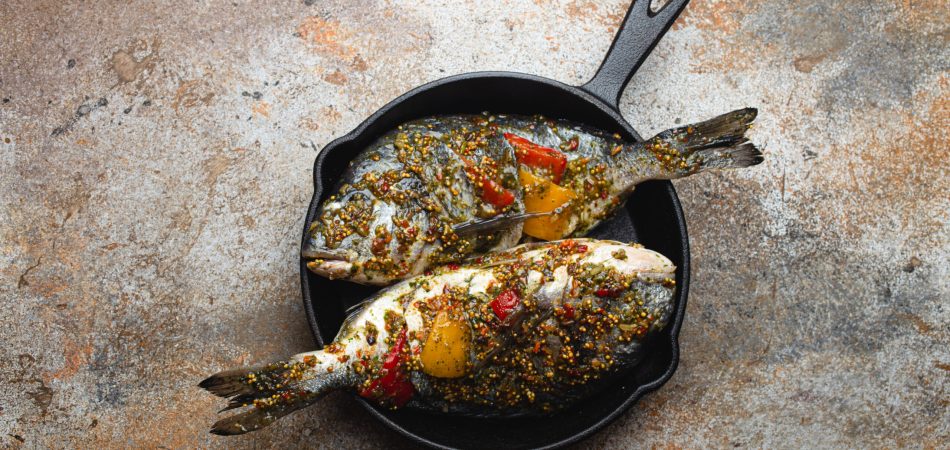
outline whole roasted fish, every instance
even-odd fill
[[[200,386],[231,401],[225,409],[248,407],[246,411],[218,421],[211,431],[218,434],[238,434],[262,428],[289,413],[312,404],[329,391],[346,388],[391,408],[405,407],[474,416],[503,416],[543,414],[563,408],[595,391],[616,374],[639,362],[642,340],[664,327],[672,311],[674,266],[666,257],[637,245],[586,239],[524,244],[462,265],[439,266],[432,274],[415,277],[380,291],[346,320],[334,342],[322,350],[293,356],[289,361],[258,368],[227,371],[208,377]]]
[[[460,261],[469,256],[513,247],[526,235],[545,241],[583,235],[617,209],[638,183],[646,180],[679,178],[711,168],[747,167],[762,162],[762,154],[744,136],[757,112],[751,108],[732,112],[704,122],[669,130],[643,142],[632,143],[573,122],[550,120],[539,116],[465,115],[427,118],[407,123],[384,135],[354,159],[329,198],[321,206],[310,227],[310,237],[303,254],[311,271],[335,279],[381,285],[419,274],[436,265]]]

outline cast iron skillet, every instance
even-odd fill
[[[303,242],[307,241],[307,226],[314,218],[318,205],[328,197],[350,160],[382,134],[409,120],[435,115],[489,112],[517,114],[542,114],[548,117],[572,120],[622,135],[626,139],[642,139],[624,119],[618,109],[619,97],[630,78],[685,6],[689,0],[672,0],[659,11],[652,11],[649,0],[635,0],[600,68],[589,82],[581,86],[571,86],[549,79],[521,73],[485,72],[458,75],[431,82],[406,93],[380,109],[350,133],[331,142],[319,153],[314,165],[314,191],[305,224]],[[592,237],[640,243],[667,256],[676,266],[677,291],[673,318],[663,332],[646,344],[644,361],[600,393],[552,417],[507,419],[472,419],[405,410],[393,411],[379,408],[358,397],[371,414],[393,429],[416,443],[436,447],[475,448],[521,448],[558,447],[587,437],[617,418],[647,392],[657,389],[671,377],[678,363],[678,335],[685,311],[689,278],[688,239],[682,209],[672,185],[669,181],[653,181],[639,185],[622,210],[591,233]],[[309,272],[301,258],[300,267],[304,305],[315,339],[321,347],[336,335],[347,308],[370,295],[377,289],[342,281],[331,281]]]

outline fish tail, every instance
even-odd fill
[[[757,165],[763,161],[763,154],[745,135],[757,115],[757,108],[746,108],[727,113],[706,121],[665,131],[644,143],[645,149],[651,153],[659,165],[659,173],[656,178],[678,178],[709,169],[734,168],[742,168]]]
[[[314,403],[327,393],[346,385],[345,370],[329,371],[319,365],[316,355],[323,352],[316,352],[312,354],[300,355],[298,360],[270,364],[264,367],[239,369],[220,372],[211,376],[199,383],[200,387],[216,395],[229,399],[228,405],[219,412],[250,406],[248,410],[219,420],[212,426],[211,433],[219,435],[237,435],[264,428],[284,416]]]

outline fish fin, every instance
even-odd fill
[[[371,298],[361,301],[347,308],[344,313],[346,316],[341,325],[339,330],[346,330],[358,316],[361,311],[368,305],[376,300],[376,296],[372,296]]]
[[[309,406],[321,397],[319,396],[307,394],[297,399],[286,401],[264,408],[255,406],[251,409],[238,414],[227,417],[216,422],[212,427],[210,433],[218,435],[238,435],[264,428],[284,416],[298,410]]]
[[[471,257],[465,260],[465,264],[472,268],[481,269],[492,267],[517,261],[520,255],[526,252],[547,246],[552,242],[560,242],[558,241],[529,241],[511,248],[488,253],[483,255]],[[525,239],[533,239],[530,236]]]
[[[248,374],[261,370],[256,368],[247,368],[220,372],[200,382],[198,386],[218,396],[227,398],[234,396],[253,394],[258,391],[246,382]]]
[[[665,131],[645,142],[647,151],[653,151],[657,159],[670,155],[669,149],[675,149],[671,160],[664,164],[660,178],[676,178],[713,168],[742,168],[759,164],[764,160],[762,152],[748,140],[745,134],[758,114],[756,108],[746,108],[727,113],[706,121]]]
[[[354,315],[358,313],[367,305],[371,303],[375,299],[375,295],[373,300],[364,300],[352,305],[346,309],[344,313],[347,315],[347,319]]]
[[[248,406],[252,409],[219,420],[212,426],[211,434],[230,435],[241,434],[259,429],[269,425],[281,417],[310,405],[327,393],[346,384],[344,371],[330,372],[315,369],[312,365],[297,361],[279,363],[271,364],[262,368],[249,368],[225,371],[211,376],[201,382],[198,386],[216,395],[229,399],[228,403],[219,413]]]
[[[460,223],[453,225],[453,231],[455,234],[462,235],[480,232],[489,232],[509,228],[530,218],[546,216],[554,213],[553,212],[533,213],[521,213],[510,215],[498,216],[487,219],[473,220]]]

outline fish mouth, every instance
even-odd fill
[[[308,247],[301,251],[301,257],[307,260],[306,266],[312,272],[316,274],[332,280],[339,279],[351,279],[358,270],[358,266],[353,262],[354,258],[347,252],[322,248],[316,248]]]
[[[331,261],[350,261],[351,258],[344,252],[325,249],[304,248],[301,252],[301,257],[307,260],[318,260],[316,259]]]
[[[342,279],[350,279],[354,274],[356,267],[353,263],[343,260],[331,260],[315,259],[307,263],[307,268],[315,274],[322,276],[331,280]]]

